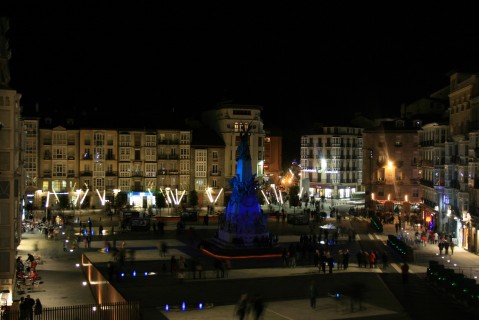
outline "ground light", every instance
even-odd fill
[[[167,312],[172,311],[181,311],[200,310],[208,309],[214,306],[210,303],[205,304],[201,302],[199,302],[196,306],[196,308],[194,308],[190,307],[194,305],[195,304],[190,304],[189,308],[188,305],[185,300],[180,305],[170,306],[169,304],[165,304],[164,310]]]

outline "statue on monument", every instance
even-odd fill
[[[249,133],[251,126],[249,126],[240,133],[240,143],[237,149],[237,166],[236,175],[229,182],[233,189],[231,197],[225,211],[225,218],[220,227],[220,235],[223,235],[223,239],[230,237],[248,237],[250,243],[255,236],[262,237],[268,234],[266,226],[267,224],[267,216],[264,216],[259,203],[257,194],[258,184],[256,180],[256,174],[252,174],[252,169],[251,156],[249,146]],[[247,239],[243,239],[247,243]]]
[[[246,160],[251,160],[251,158],[249,146],[249,132],[251,127],[249,125],[247,129],[240,132],[240,143],[237,150],[238,150],[238,155],[236,159],[237,160],[241,159]]]

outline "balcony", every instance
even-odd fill
[[[168,170],[168,173],[172,175],[178,175],[179,173],[179,171],[175,169],[170,169],[172,170]]]
[[[117,172],[115,171],[106,171],[105,174],[105,176],[117,176]]]
[[[158,144],[161,145],[178,145],[180,144],[180,140],[178,139],[160,139],[162,140],[158,140]]]
[[[220,176],[221,175],[221,171],[210,171],[210,176]]]
[[[80,174],[80,176],[91,176],[93,175],[92,172],[93,171],[81,171]]]
[[[132,177],[143,177],[143,172],[141,171],[132,171],[131,174]]]

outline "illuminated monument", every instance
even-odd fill
[[[256,175],[252,173],[252,165],[249,144],[249,128],[240,134],[240,143],[237,149],[237,163],[236,176],[230,180],[230,184],[233,188],[231,197],[224,214],[219,224],[218,237],[221,240],[228,243],[243,244],[246,246],[253,244],[255,240],[268,239],[269,235],[267,228],[267,215],[263,214],[258,200],[257,191],[258,185],[255,179]]]

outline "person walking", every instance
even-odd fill
[[[312,309],[316,309],[316,304],[318,292],[316,284],[314,280],[311,280],[309,287],[310,306]]]
[[[35,318],[40,318],[43,310],[42,304],[39,298],[38,298],[35,300],[34,311]]]
[[[361,268],[362,267],[362,263],[364,254],[363,254],[362,250],[358,250],[357,254],[356,255],[357,260],[358,268]]]
[[[235,313],[237,316],[239,320],[244,320],[246,316],[247,312],[248,302],[248,296],[246,293],[242,293],[244,294],[241,294],[240,299],[237,303],[235,309]]]
[[[33,320],[34,313],[34,309],[35,301],[30,295],[27,295],[24,301],[25,309],[25,319],[32,320]]]

